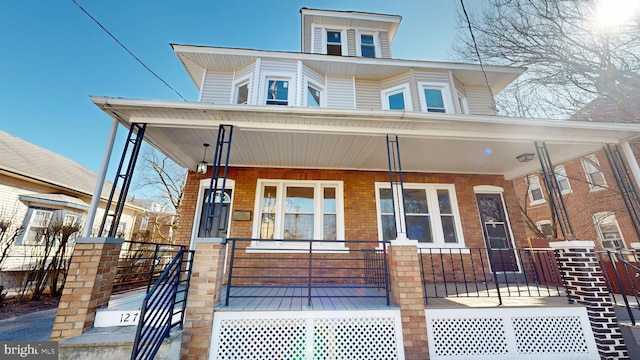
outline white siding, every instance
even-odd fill
[[[347,38],[348,56],[356,56],[356,45],[355,30],[351,29],[347,30]]]
[[[388,32],[382,30],[379,34],[381,53],[381,57],[384,58],[391,58],[391,52],[390,47],[389,36]]]
[[[325,53],[325,52],[322,46],[324,34],[323,28],[319,27],[314,27],[313,30],[313,48],[311,52],[314,53],[321,54]]]
[[[379,80],[375,79],[362,79],[356,78],[356,103],[358,109],[369,110],[371,109],[378,110],[382,108],[381,102],[380,89],[380,84]]]
[[[207,71],[202,89],[201,102],[204,102],[218,104],[228,104],[230,101],[232,90],[233,73]]]
[[[262,59],[260,67],[260,75],[258,80],[254,82],[258,88],[258,95],[259,93],[257,104],[265,104],[266,95],[266,84],[265,79],[268,77],[285,78],[289,78],[289,105],[293,107],[297,102],[296,96],[298,95],[297,87],[297,83],[298,61],[282,61],[266,60]]]
[[[411,93],[410,93],[412,109],[406,109],[409,110],[420,110],[419,104],[419,100],[416,89],[415,82],[412,75],[412,71],[408,71],[385,79],[380,81],[380,89],[383,90],[391,88],[397,86],[405,84],[409,84]]]
[[[471,87],[467,86],[465,89],[466,91],[466,95],[469,108],[470,114],[477,115],[496,115],[491,99],[491,95],[489,91],[486,87]]]
[[[13,187],[0,184],[0,221],[11,221],[12,225],[15,226],[20,227],[22,224],[28,208],[25,204],[19,201],[19,196],[25,194],[33,192]]]
[[[244,78],[246,76],[252,76],[255,70],[255,63],[252,63],[248,65],[241,68],[237,69],[234,75],[234,81]]]
[[[326,83],[327,99],[327,107],[334,108],[355,108],[355,96],[354,91],[353,78],[327,77]]]
[[[304,68],[303,66],[303,80],[309,81],[320,86],[325,86],[325,76],[317,72],[312,69],[305,66]]]

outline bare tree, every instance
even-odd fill
[[[454,51],[458,56],[467,61],[478,62],[478,56],[486,63],[528,67],[526,74],[513,88],[497,98],[499,109],[510,116],[522,111],[511,95],[515,92],[537,106],[526,108],[535,111],[537,116],[552,117],[565,117],[574,113],[596,97],[607,99],[608,105],[617,105],[617,115],[624,119],[639,120],[640,108],[634,100],[640,92],[640,20],[637,16],[631,24],[608,27],[599,26],[595,20],[599,1],[593,0],[488,0],[478,14],[471,14],[469,23],[463,12],[460,12],[461,30]],[[475,38],[475,44],[470,35],[469,26]]]

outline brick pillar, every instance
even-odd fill
[[[419,359],[428,359],[429,355],[427,339],[427,331],[423,293],[422,278],[420,270],[419,256],[416,245],[396,245],[392,244],[389,248],[389,267],[391,294],[394,304],[400,306],[405,355],[406,360]]]
[[[110,298],[123,239],[111,238],[97,238],[78,238],[74,247],[65,284],[58,308],[50,340],[60,341],[72,336],[80,335],[93,326],[96,310],[107,305]]]
[[[601,359],[628,359],[628,353],[614,310],[604,276],[597,259],[593,241],[565,241],[561,242],[551,242],[549,247],[560,250],[557,258],[560,270],[567,284],[566,290],[569,298],[576,303],[585,305],[593,332],[595,340]]]
[[[194,359],[209,359],[209,354],[213,324],[214,306],[221,301],[222,289],[224,281],[224,265],[226,245],[221,238],[205,238],[196,240],[192,275],[186,309],[182,342],[181,355],[181,360]]]

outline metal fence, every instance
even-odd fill
[[[597,257],[613,302],[618,305],[624,306],[627,315],[631,324],[635,326],[638,319],[638,313],[640,310],[640,260],[636,252],[624,251],[612,251],[606,250],[596,252]]]
[[[469,248],[460,249],[446,248],[419,248],[423,287],[425,301],[428,305],[429,299],[455,297],[496,297],[501,305],[504,297],[561,297],[566,296],[563,287],[562,277],[557,264],[555,250],[531,248],[519,249],[503,249]]]

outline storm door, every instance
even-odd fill
[[[485,242],[493,271],[500,272],[519,272],[519,268],[511,237],[511,233],[500,194],[489,194],[477,193],[476,198]]]

